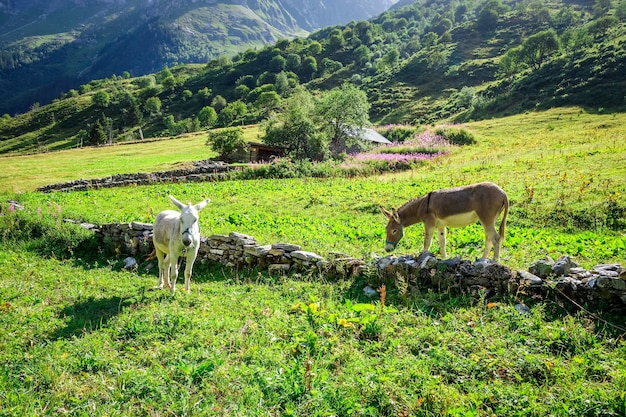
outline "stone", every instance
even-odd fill
[[[252,244],[256,244],[256,240],[251,236],[240,233],[234,232],[230,232],[229,236],[236,244],[240,246]]]
[[[416,261],[419,265],[419,268],[423,269],[427,269],[434,268],[438,263],[438,261],[434,254],[428,251],[424,251],[420,253],[421,254],[417,257]]]
[[[271,248],[268,253],[268,255],[276,257],[282,256],[285,254],[285,250],[281,249],[273,248]]]
[[[617,264],[601,264],[593,267],[592,271],[598,274],[598,275],[607,277],[618,278],[621,276],[622,270],[621,265]]]
[[[271,274],[283,274],[288,272],[291,266],[288,264],[270,264],[268,268],[268,272]]]
[[[323,259],[320,255],[316,254],[316,253],[299,250],[291,252],[291,254],[293,258],[309,262],[315,262],[319,261]]]
[[[535,287],[543,285],[543,279],[529,272],[521,270],[520,269],[517,273],[525,284],[531,286],[531,287]]]
[[[567,275],[571,269],[579,266],[574,262],[573,262],[569,256],[560,256],[552,267],[552,271],[555,276],[560,276]]]
[[[429,251],[422,251],[418,256],[416,259],[417,263],[419,263],[421,264],[425,258],[435,257],[433,253]]]
[[[367,286],[363,288],[363,290],[364,294],[368,297],[371,298],[377,295],[377,291],[371,287],[369,286]]]
[[[495,261],[491,259],[487,258],[478,258],[474,263],[474,267],[480,270],[484,269],[490,266],[495,264]]]
[[[212,241],[228,242],[232,241],[231,240],[230,236],[219,234],[213,234],[215,235],[211,235],[208,239]]]
[[[279,243],[271,245],[273,250],[274,249],[281,249],[285,251],[286,252],[298,251],[302,249],[302,247],[298,245],[286,243]]]
[[[604,277],[600,277],[596,280],[596,284],[599,288],[619,291],[626,291],[626,281],[618,278]]]
[[[139,222],[131,222],[131,228],[134,230],[140,231],[149,230],[153,230],[153,224],[149,223]]]
[[[259,257],[267,255],[270,250],[271,248],[272,250],[272,245],[250,245],[248,246],[244,246],[244,253]]]
[[[124,269],[131,270],[135,270],[136,268],[137,270],[138,264],[135,258],[131,257],[128,257],[124,259]]]
[[[441,262],[449,268],[456,269],[461,263],[461,258],[457,256],[456,257],[447,259]]]
[[[526,305],[522,303],[519,303],[515,305],[515,309],[522,314],[529,314],[530,312],[530,308]]]
[[[529,268],[529,272],[539,277],[544,279],[550,276],[553,271],[553,267],[555,263],[550,257],[545,257],[545,258],[538,260],[531,264]]]

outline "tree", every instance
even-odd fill
[[[247,143],[244,137],[242,128],[237,127],[232,128],[227,128],[209,132],[209,133],[206,145],[211,146],[213,150],[219,154],[219,158],[227,162],[239,162],[245,160],[247,153]]]
[[[243,84],[236,86],[234,90],[236,97],[240,99],[245,99],[248,95],[250,91],[249,87]]]
[[[538,70],[547,57],[560,49],[560,45],[557,34],[551,28],[550,30],[542,31],[528,37],[522,44],[520,54],[523,61],[534,68]]]
[[[226,107],[227,103],[226,99],[222,96],[218,95],[213,98],[211,105],[218,113],[224,108]]]
[[[337,51],[344,47],[345,41],[343,35],[343,33],[338,29],[333,29],[330,34],[328,38],[328,40],[329,48],[333,51]]]
[[[594,3],[593,10],[595,18],[596,17],[600,17],[606,15],[611,8],[612,4],[611,5],[611,0],[595,0]]]
[[[521,58],[521,52],[522,48],[520,47],[512,48],[505,53],[501,58],[499,64],[499,74],[506,78],[510,79],[520,72],[524,64]]]
[[[282,97],[286,97],[287,96],[291,89],[288,74],[283,71],[276,75],[275,85],[276,89],[276,90]]]
[[[218,117],[218,121],[219,125],[224,127],[229,126],[235,123],[243,120],[248,111],[246,104],[240,100],[238,100],[228,104],[219,112]]]
[[[388,51],[382,59],[384,63],[390,67],[393,67],[398,61],[400,57],[400,52],[395,46]]]
[[[89,133],[88,137],[87,137],[89,145],[97,145],[106,143],[107,139],[107,135],[101,122],[98,119],[92,126]]]
[[[301,73],[304,78],[308,80],[312,80],[313,76],[317,71],[317,62],[315,58],[311,56],[306,56],[308,57],[305,57],[302,63],[301,69]]]
[[[270,66],[271,70],[275,73],[278,73],[284,70],[286,66],[286,60],[283,56],[279,55],[277,55],[272,58],[270,62]]]
[[[272,110],[278,108],[282,100],[280,96],[277,92],[273,91],[268,91],[260,94],[255,102],[255,106],[262,111],[263,116],[268,116]]]
[[[340,88],[336,88],[324,94],[318,104],[317,110],[323,130],[330,139],[330,148],[333,153],[340,153],[353,146],[358,145],[359,134],[363,129],[369,125],[369,111],[370,105],[364,92],[355,86],[345,82]]]
[[[596,19],[587,25],[587,29],[590,34],[595,38],[600,38],[604,36],[608,30],[610,28],[617,25],[619,22],[616,17],[607,15]]]
[[[198,114],[198,118],[201,127],[209,127],[207,128],[213,127],[217,119],[217,114],[214,108],[209,106],[204,106]]]
[[[107,108],[111,102],[111,98],[108,92],[106,91],[99,91],[92,96],[92,100],[93,104],[101,108]]]
[[[275,115],[261,124],[263,142],[268,145],[282,148],[289,157],[296,159],[322,160],[326,157],[328,150],[328,141],[324,139],[317,126],[314,100],[312,95],[302,87],[298,87],[286,101],[284,112]]]
[[[173,91],[176,87],[177,86],[177,82],[175,78],[173,76],[169,76],[162,80],[161,84],[162,84],[165,89],[169,91]]]
[[[123,116],[122,121],[125,126],[133,127],[141,124],[143,120],[143,115],[135,99],[129,99],[127,103],[125,108],[122,109]]]
[[[326,57],[322,59],[322,69],[323,67],[322,73],[326,75],[331,74],[343,68],[343,64],[341,62],[332,60],[332,59]]]
[[[365,45],[361,45],[355,49],[353,53],[354,57],[354,61],[356,65],[361,66],[362,66],[371,60],[372,54],[370,48]]]
[[[300,69],[301,63],[301,58],[298,54],[292,53],[287,55],[285,68],[290,71],[297,71]]]
[[[163,83],[163,81],[167,78],[173,77],[173,75],[171,71],[168,67],[165,67],[164,69],[160,71],[157,75],[157,80],[159,83]]]
[[[487,31],[491,30],[495,28],[499,20],[499,16],[505,13],[509,10],[509,7],[505,5],[499,0],[489,0],[483,7],[479,13],[477,23],[477,28],[483,31]]]
[[[318,55],[322,52],[323,48],[321,44],[320,43],[316,41],[312,41],[308,47],[308,53],[314,56]]]
[[[202,87],[204,88],[199,89],[197,93],[201,98],[206,100],[211,96],[212,92],[212,90],[211,89],[207,87]]]
[[[146,100],[146,101],[144,105],[144,108],[148,113],[153,114],[157,114],[160,112],[162,104],[160,99],[157,97],[151,97]]]

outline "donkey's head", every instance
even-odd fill
[[[381,206],[379,206],[382,213],[388,218],[388,222],[386,226],[386,233],[385,250],[389,252],[393,250],[404,234],[403,227],[401,220],[396,209],[389,211],[385,209]]]
[[[199,215],[199,211],[205,207],[210,200],[208,199],[194,205],[190,203],[186,205],[182,203],[172,196],[170,194],[169,198],[178,208],[181,212],[179,219],[179,228],[181,235],[182,243],[188,248],[194,241],[194,236],[196,241],[199,237],[199,227],[198,223]]]

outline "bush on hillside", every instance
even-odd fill
[[[401,143],[411,139],[420,132],[420,128],[413,126],[405,124],[392,124],[375,128],[376,131],[390,141],[396,143]]]
[[[454,145],[464,146],[465,145],[470,145],[476,143],[476,140],[473,134],[467,130],[461,127],[448,125],[443,125],[441,126],[437,126],[434,131],[436,135],[440,136],[450,143]]]

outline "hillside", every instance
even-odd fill
[[[574,105],[597,112],[623,109],[626,84],[626,1],[603,8],[585,1],[538,3],[488,1],[451,3],[420,1],[388,11],[371,20],[324,28],[304,38],[283,39],[270,46],[212,60],[207,65],[177,65],[143,77],[117,76],[92,81],[69,91],[50,105],[35,107],[27,113],[16,117],[4,116],[0,122],[0,153],[36,152],[76,146],[98,124],[106,127],[108,137],[114,141],[123,141],[140,137],[173,136],[206,128],[262,122],[269,112],[279,110],[283,99],[299,84],[310,90],[329,90],[349,81],[366,92],[371,105],[370,118],[374,124],[475,120],[545,108]],[[202,121],[201,112],[210,107],[218,117],[210,123]]]
[[[396,0],[336,0],[332,2],[301,0],[220,1],[216,0],[192,1],[91,0],[59,1],[35,0],[27,2],[0,2],[0,114],[26,111],[35,101],[45,105],[61,93],[88,81],[126,72],[138,76],[158,71],[175,63],[205,63],[210,59],[272,44],[282,38],[289,38],[331,25],[369,18],[387,9]]]

